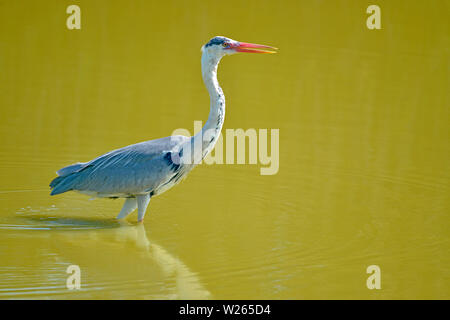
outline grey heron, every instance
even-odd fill
[[[138,208],[138,222],[142,222],[151,198],[164,192],[180,182],[213,148],[220,134],[224,120],[225,112],[225,98],[217,79],[217,68],[222,57],[239,52],[258,53],[275,53],[276,48],[268,46],[236,41],[222,36],[216,36],[202,47],[201,67],[203,80],[210,96],[210,111],[208,119],[201,131],[192,137],[182,136],[171,136],[130,145],[104,154],[88,162],[72,164],[57,171],[57,177],[50,182],[51,195],[57,195],[71,190],[96,197],[113,198],[125,198],[125,202],[116,219],[123,219]]]

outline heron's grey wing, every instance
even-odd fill
[[[136,194],[150,191],[171,177],[179,166],[172,162],[172,152],[178,152],[181,145],[185,142],[189,141],[190,137],[180,136],[172,136],[159,139],[143,142],[112,151],[101,156],[87,163],[76,164],[62,169],[59,171],[67,174],[65,176],[57,177],[51,184],[54,188],[51,194],[53,195],[72,190],[84,191],[107,195],[120,194]],[[69,173],[72,166],[74,171]]]

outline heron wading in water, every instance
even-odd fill
[[[88,162],[72,164],[57,171],[57,177],[51,181],[50,186],[52,188],[51,195],[56,195],[72,190],[95,197],[112,198],[123,198],[127,199],[116,219],[124,218],[138,208],[138,222],[142,222],[151,198],[164,192],[180,182],[213,148],[220,135],[225,115],[225,98],[217,79],[217,68],[222,57],[239,52],[256,53],[275,53],[276,48],[268,46],[241,42],[217,35],[202,47],[201,67],[203,80],[210,96],[210,111],[208,119],[201,131],[192,137],[177,135],[143,142],[127,146],[104,154]]]

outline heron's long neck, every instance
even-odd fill
[[[224,120],[225,112],[225,98],[222,90],[219,85],[217,78],[217,68],[220,61],[220,58],[208,56],[208,55],[204,53],[201,60],[202,66],[202,77],[210,96],[210,111],[208,119],[201,131],[192,138],[192,142],[194,146],[196,161],[203,159],[213,148],[220,134]]]

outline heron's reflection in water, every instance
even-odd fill
[[[112,220],[105,220],[34,216],[27,215],[25,224],[14,224],[14,230],[8,228],[12,232],[26,233],[28,237],[33,237],[37,250],[27,256],[26,268],[32,276],[17,275],[14,281],[18,281],[15,287],[20,290],[13,292],[15,297],[28,297],[82,299],[210,299],[212,294],[201,284],[199,276],[177,257],[161,246],[149,239],[144,225]],[[65,286],[68,275],[66,271],[67,265],[79,265],[81,272],[81,290],[68,290]]]
[[[131,241],[135,243],[137,248],[141,251],[143,255],[156,263],[160,268],[163,275],[167,278],[171,278],[175,279],[176,287],[174,294],[170,296],[171,298],[182,299],[207,299],[211,298],[210,292],[205,289],[201,283],[197,275],[192,271],[178,258],[174,256],[158,244],[151,242],[148,238],[143,224],[133,225],[129,225],[125,222],[122,222],[122,226],[116,229],[116,239],[119,241]]]

